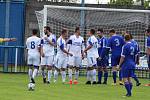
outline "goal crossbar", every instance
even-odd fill
[[[68,6],[62,6],[48,5],[44,5],[44,9],[47,8],[61,9],[75,10],[91,10],[100,11],[104,11],[111,12],[109,11],[123,12],[131,13],[133,12],[136,13],[134,12],[139,13],[150,13],[150,10],[144,10],[130,9],[122,9],[108,8],[100,8],[86,7],[82,7]]]

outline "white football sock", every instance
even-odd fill
[[[32,77],[33,79],[37,76],[38,70],[39,69],[34,69]]]
[[[91,81],[91,75],[90,71],[87,71],[87,81]]]
[[[66,79],[66,72],[64,71],[61,72],[62,78],[62,82],[64,83]]]
[[[68,70],[69,76],[69,80],[72,80],[72,69],[69,68]]]
[[[79,75],[79,71],[75,71],[75,80],[78,80]]]
[[[48,81],[50,82],[52,74],[52,70],[48,70]]]
[[[96,69],[93,69],[92,72],[92,81],[96,81]]]
[[[57,80],[58,77],[58,73],[56,69],[54,72],[54,80]]]

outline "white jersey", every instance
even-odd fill
[[[49,42],[50,41],[54,43],[56,43],[56,36],[52,34],[50,36],[49,34],[49,38],[47,35],[43,36],[41,44],[43,48],[43,52],[45,56],[53,56],[54,54],[54,46],[50,45]],[[48,38],[48,40],[47,40],[44,38]]]
[[[60,36],[57,41],[57,56],[66,57],[68,55],[61,50],[63,49],[67,50],[66,45],[66,41]]]
[[[97,38],[93,35],[89,37],[87,41],[87,47],[90,45],[92,45],[92,49],[91,47],[87,52],[87,56],[89,57],[93,57],[98,58],[98,47],[97,49],[98,45],[98,41]]]
[[[84,41],[83,37],[79,36],[78,38],[76,35],[72,35],[71,37],[70,35],[69,41],[68,41],[70,46],[69,47],[69,52],[73,54],[73,56],[77,57],[81,57],[81,50],[85,49],[84,48]]]
[[[38,37],[36,36],[32,36],[28,38],[27,37],[26,45],[28,50],[28,54],[34,54],[32,55],[36,54],[39,54],[39,48],[41,41],[42,40]]]

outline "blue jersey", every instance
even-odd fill
[[[149,48],[150,48],[150,35],[148,38],[147,36],[146,43],[146,47]]]
[[[138,53],[140,53],[140,48],[138,42],[133,39],[131,41],[134,45]]]
[[[108,51],[107,45],[108,43],[108,39],[107,38],[103,36],[102,38],[98,38],[98,51],[99,57],[103,58],[107,57],[109,52]]]
[[[135,58],[138,53],[136,48],[134,44],[132,42],[128,42],[123,46],[121,56],[125,57],[124,58],[124,61],[122,65],[122,70],[130,69],[134,69],[136,64],[135,62]]]
[[[122,39],[124,38],[120,36],[115,34],[116,35],[114,35],[111,37],[110,38],[108,41],[108,46],[111,50],[113,57],[115,55],[116,56],[120,56],[121,54],[122,48],[125,43],[124,39]]]

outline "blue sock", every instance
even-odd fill
[[[135,83],[139,83],[139,81],[136,75],[134,73],[133,79],[137,82]]]
[[[126,92],[127,90],[127,95],[131,95],[131,91],[130,84],[129,82],[125,82],[124,84],[125,86]]]
[[[120,70],[119,73],[119,81],[122,81],[122,74]]]
[[[104,75],[104,82],[106,82],[107,84],[108,72],[105,72]]]
[[[132,91],[133,84],[132,83],[128,83],[130,84],[130,91]]]
[[[100,71],[98,73],[98,82],[101,82],[103,73],[104,72]]]
[[[115,71],[113,71],[113,78],[115,84],[116,82],[117,72]]]

